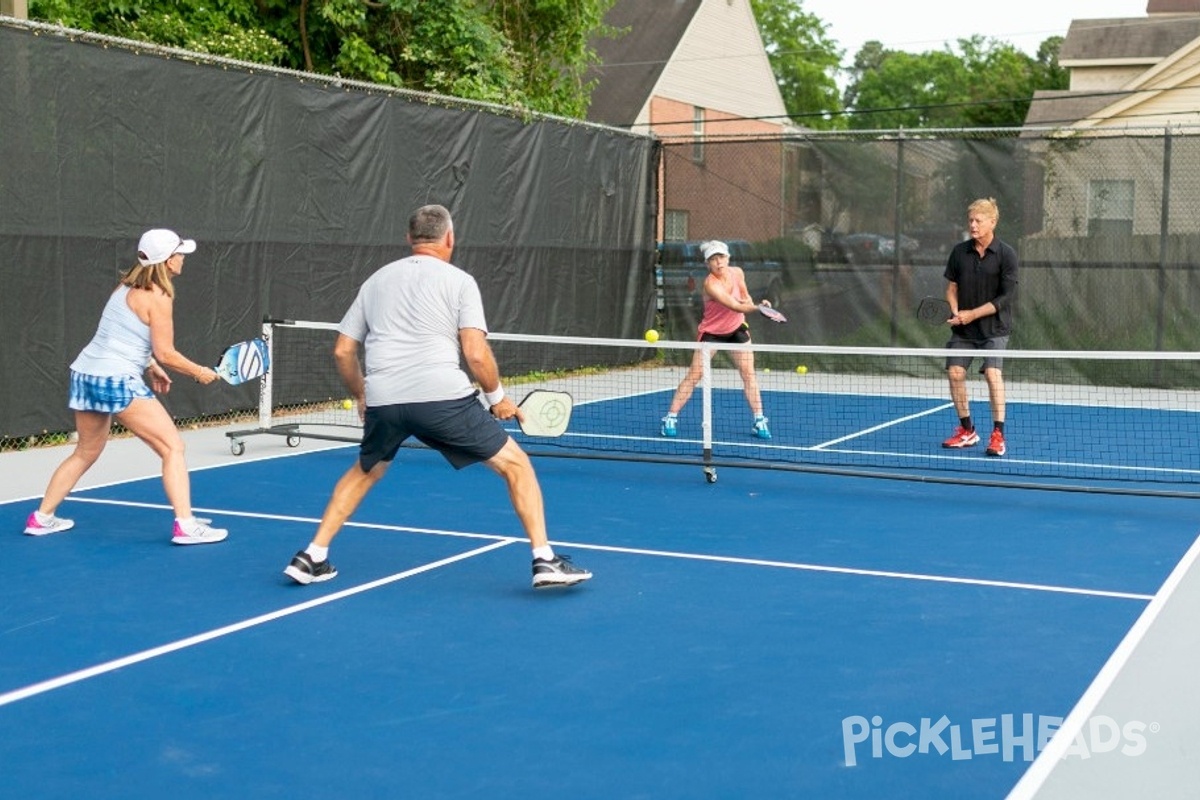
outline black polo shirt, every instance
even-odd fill
[[[978,340],[1011,335],[1013,309],[1017,288],[1018,258],[1014,248],[994,236],[982,257],[977,253],[974,240],[969,239],[956,245],[950,253],[944,275],[945,279],[957,284],[959,309],[972,309],[990,302],[995,305],[998,313],[980,318],[965,326],[954,326],[953,331],[964,338]]]

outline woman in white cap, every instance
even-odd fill
[[[71,365],[69,407],[74,410],[78,437],[75,449],[55,470],[38,509],[29,515],[24,533],[34,535],[67,531],[75,522],[55,515],[58,506],[105,449],[113,417],[161,456],[164,489],[176,516],[172,537],[174,544],[198,544],[222,541],[228,531],[214,528],[192,514],[189,479],[182,438],[172,418],[153,393],[167,393],[172,382],[164,367],[208,385],[219,378],[213,369],[190,360],[175,350],[173,316],[174,289],[172,279],[181,273],[186,255],[196,251],[196,242],[165,229],[151,229],[140,237],[136,264],[125,273],[105,306],[95,335]],[[143,379],[148,375],[153,392]]]
[[[724,242],[714,240],[702,243],[701,248],[709,272],[703,284],[704,302],[703,315],[698,327],[699,341],[744,344],[750,343],[749,327],[744,314],[758,310],[746,286],[743,269],[729,264],[729,250]],[[771,438],[755,374],[753,352],[747,349],[728,352],[742,379],[746,399],[754,417],[751,434],[763,440]],[[696,349],[690,368],[676,390],[667,414],[662,421],[661,435],[668,437],[678,436],[678,414],[689,400],[703,373],[703,350]],[[764,299],[763,305],[771,305]]]

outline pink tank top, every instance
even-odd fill
[[[707,333],[718,335],[725,335],[733,332],[743,325],[745,321],[745,315],[741,312],[735,311],[709,297],[706,292],[702,318],[699,324],[698,329],[700,335]],[[734,280],[730,294],[736,299],[748,302],[750,298],[743,276],[739,275]]]

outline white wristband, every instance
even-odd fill
[[[489,408],[493,407],[503,400],[505,396],[504,390],[502,385],[498,384],[497,388],[493,391],[484,393],[484,397]]]

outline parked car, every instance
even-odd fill
[[[693,306],[699,308],[703,302],[702,287],[708,271],[700,246],[703,242],[697,241],[667,241],[659,244],[659,276],[664,307]],[[733,239],[725,241],[730,251],[730,263],[743,269],[748,289],[754,300],[768,299],[774,306],[780,302],[783,288],[782,264],[760,257],[752,244],[746,240]]]
[[[888,234],[855,233],[842,236],[841,241],[848,260],[852,263],[887,263],[894,260],[896,244],[896,236]],[[905,259],[910,259],[920,246],[919,242],[912,237],[901,234],[899,238],[901,252]]]
[[[969,234],[963,226],[954,224],[926,224],[909,230],[910,234],[920,241],[920,246],[914,260],[923,263],[944,264],[950,252],[955,245],[969,238]]]

